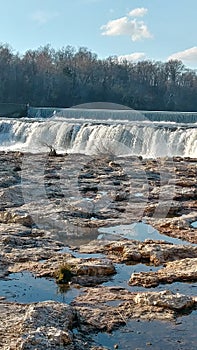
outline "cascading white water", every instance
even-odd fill
[[[89,154],[102,153],[109,152],[118,155],[123,155],[127,154],[134,155],[142,155],[143,157],[178,156],[197,157],[197,128],[195,124],[192,125],[168,124],[145,122],[109,123],[104,123],[100,121],[95,123],[89,121],[84,123],[80,120],[73,122],[63,119],[28,120],[10,119],[0,119],[0,150],[20,150],[28,152],[47,152],[50,145],[54,147],[60,152],[79,152]]]

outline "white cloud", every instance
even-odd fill
[[[187,63],[193,63],[197,64],[197,47],[192,47],[192,48],[182,51],[175,53],[168,57],[168,60],[180,60]]]
[[[123,17],[118,19],[110,21],[105,25],[104,24],[101,28],[102,31],[103,29],[102,35],[114,36],[118,35],[125,34],[127,33],[127,29],[128,23],[127,17]]]
[[[132,9],[134,10],[130,11],[128,15],[132,17],[141,17],[145,16],[148,11],[148,9],[144,8],[135,8],[137,9]]]
[[[44,11],[39,10],[35,12],[31,15],[31,19],[35,22],[40,25],[44,25],[45,24],[51,20],[59,16],[59,13],[56,12],[52,13]]]
[[[137,61],[145,59],[145,55],[146,57],[145,53],[141,52],[137,52],[130,54],[126,55],[122,55],[118,57],[118,59],[121,63],[122,62],[125,60],[130,61],[130,62]]]
[[[124,35],[129,36],[131,37],[132,41],[138,41],[138,40],[151,38],[152,36],[148,29],[146,25],[143,21],[139,21],[135,19],[132,20],[127,16],[113,20],[109,21],[105,26],[104,24],[101,28],[102,32],[102,35],[109,36],[115,36]]]

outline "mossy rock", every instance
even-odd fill
[[[73,278],[73,272],[72,274],[71,267],[67,264],[63,264],[65,265],[60,266],[59,270],[56,273],[56,282],[59,284],[66,284],[71,281],[72,276]]]

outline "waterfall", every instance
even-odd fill
[[[21,150],[27,152],[48,152],[48,146],[52,145],[59,152],[94,154],[109,152],[118,155],[140,155],[144,157],[175,156],[197,157],[197,129],[195,124],[189,125],[153,123],[144,121],[140,122],[120,123],[100,122],[84,122],[79,120],[73,121],[54,119],[41,120],[35,119],[0,119],[0,150]]]

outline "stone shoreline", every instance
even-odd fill
[[[94,158],[76,154],[51,157],[44,154],[37,155],[7,152],[0,152],[1,177],[0,182],[0,283],[12,273],[28,271],[38,278],[45,277],[54,279],[61,286],[81,288],[81,293],[69,305],[52,301],[24,304],[9,302],[2,296],[0,303],[0,345],[2,350],[15,349],[89,349],[100,350],[105,348],[95,344],[90,335],[100,331],[110,332],[126,324],[130,319],[173,321],[187,312],[189,317],[190,313],[197,308],[197,295],[184,295],[166,290],[164,285],[178,281],[188,281],[197,282],[197,231],[191,224],[197,220],[197,160],[188,158],[143,159],[136,157],[109,159]],[[183,244],[173,244],[160,240],[154,241],[149,238],[143,242],[136,240],[112,236],[98,240],[99,233],[97,229],[104,226],[124,225],[144,221],[165,235],[181,239]],[[117,273],[116,264],[148,263],[158,267],[157,271],[132,273],[128,282],[128,287],[136,285],[145,287],[144,292],[132,292],[116,285],[107,287],[102,284],[108,281]],[[149,287],[163,285],[163,291],[148,291]],[[69,251],[63,251],[65,246],[70,247]]]

